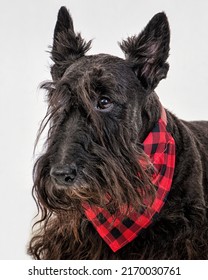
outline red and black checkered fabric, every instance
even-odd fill
[[[115,252],[136,238],[141,230],[146,228],[149,226],[160,211],[164,204],[171,187],[175,164],[175,142],[171,134],[167,131],[166,116],[161,118],[155,126],[143,143],[144,152],[148,155],[155,168],[155,173],[153,174],[152,181],[157,189],[155,200],[151,206],[147,206],[142,213],[138,213],[138,211],[134,210],[127,216],[125,216],[118,211],[115,216],[103,208],[96,206],[91,206],[87,204],[83,205],[86,217],[93,225],[99,234],[108,245]]]

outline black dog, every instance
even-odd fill
[[[165,13],[156,14],[141,33],[122,42],[120,46],[126,56],[125,60],[110,55],[102,54],[90,56],[84,54],[89,50],[91,42],[86,43],[79,34],[75,34],[72,19],[66,8],[62,7],[59,12],[54,34],[54,40],[51,53],[54,64],[51,68],[53,81],[45,83],[43,87],[48,91],[48,111],[40,129],[40,133],[49,126],[48,134],[44,154],[37,160],[34,170],[34,184],[33,191],[41,216],[38,222],[39,228],[35,233],[29,245],[28,253],[35,259],[208,259],[208,228],[207,213],[208,191],[208,122],[184,122],[163,108],[154,90],[160,81],[166,77],[169,67],[166,61],[168,57],[170,35],[168,22]]]

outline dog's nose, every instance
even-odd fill
[[[72,184],[75,180],[77,176],[77,168],[76,164],[73,163],[69,165],[57,165],[52,167],[50,173],[51,177],[54,179],[57,184],[62,185],[68,185]]]

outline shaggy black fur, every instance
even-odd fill
[[[142,168],[138,159],[145,157],[140,145],[159,118],[161,105],[154,91],[161,79],[165,78],[169,67],[166,61],[169,53],[169,26],[165,13],[160,13],[154,16],[140,35],[129,38],[120,45],[126,56],[125,60],[110,55],[102,54],[91,56],[84,55],[90,47],[91,42],[86,43],[79,34],[75,34],[72,19],[66,8],[62,7],[59,12],[54,34],[54,40],[51,53],[54,64],[51,69],[53,81],[44,83],[43,87],[48,90],[48,111],[40,129],[40,133],[49,125],[48,136],[43,154],[37,161],[34,168],[34,183],[33,192],[39,211],[38,229],[34,233],[27,252],[35,259],[208,259],[208,231],[207,214],[208,192],[208,122],[184,122],[166,110],[170,130],[176,142],[176,165],[172,187],[166,203],[156,220],[133,241],[114,254],[104,242],[84,215],[81,205],[83,201],[99,205],[113,211],[125,203],[140,210],[144,198],[137,191],[138,187],[149,196],[153,198],[155,193],[154,186],[151,185],[149,171]],[[106,206],[104,198],[107,192],[113,200]],[[146,190],[146,185],[151,186]]]

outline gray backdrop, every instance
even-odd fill
[[[32,167],[34,163],[33,148],[37,130],[40,122],[44,115],[46,108],[44,101],[44,93],[38,89],[39,82],[50,78],[49,73],[50,58],[46,48],[52,43],[52,36],[58,10],[61,5],[65,5],[70,9],[73,16],[76,30],[80,31],[87,40],[94,38],[93,47],[90,53],[109,53],[123,57],[117,43],[128,36],[139,33],[155,13],[162,11],[166,12],[170,21],[171,31],[170,71],[167,79],[162,81],[158,87],[157,92],[164,106],[180,117],[188,120],[197,119],[208,119],[207,104],[208,51],[207,47],[208,39],[208,0],[156,0],[89,0],[85,1],[79,0],[20,0],[18,1],[1,1],[0,18],[0,112],[0,147],[1,151],[0,158],[1,191],[0,200],[0,259],[27,259],[26,247],[29,237],[32,219],[36,212],[35,204],[31,198],[32,178]]]

